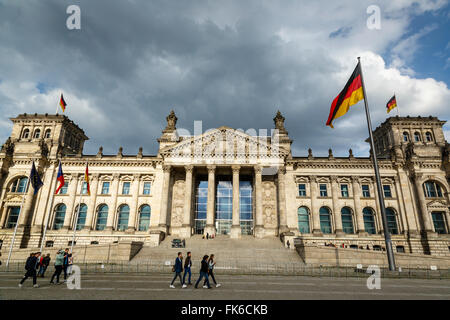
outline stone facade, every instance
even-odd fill
[[[4,252],[11,242],[18,211],[23,201],[15,244],[16,248],[38,247],[42,242],[44,226],[48,225],[45,246],[68,246],[77,222],[76,244],[81,245],[114,243],[120,241],[135,241],[156,246],[169,234],[184,239],[196,234],[227,234],[234,239],[246,234],[257,238],[280,237],[286,241],[295,238],[306,245],[330,243],[384,250],[384,236],[371,157],[354,157],[350,149],[349,157],[334,157],[330,149],[328,157],[315,157],[310,149],[308,157],[292,157],[290,139],[284,125],[285,118],[278,112],[274,119],[275,129],[270,137],[260,137],[227,127],[221,127],[196,136],[178,136],[176,126],[177,118],[172,111],[167,118],[167,125],[158,141],[160,146],[157,155],[144,155],[141,147],[137,155],[124,155],[121,147],[116,155],[104,155],[102,148],[94,155],[83,154],[83,145],[88,138],[78,126],[63,115],[20,115],[13,119],[12,133],[0,150],[0,239]],[[449,211],[450,146],[445,140],[442,128],[445,122],[433,117],[394,117],[388,119],[375,130],[374,134],[382,181],[394,248],[408,253],[450,256]],[[45,185],[36,194],[25,184],[33,159]],[[58,195],[53,195],[57,186],[56,177],[60,160],[67,185]],[[91,196],[84,194],[83,185],[86,162],[89,166]],[[81,202],[78,223],[75,218],[78,211]]]

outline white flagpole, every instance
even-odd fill
[[[30,177],[28,177],[26,186],[25,190],[20,207],[20,208],[16,223],[10,248],[6,264],[6,267],[8,267],[10,260],[17,231],[17,230],[22,212],[24,201],[28,192],[28,190],[30,182]]]
[[[53,193],[52,194],[50,203],[49,212],[48,216],[45,222],[42,239],[40,248],[40,252],[42,253],[44,244],[45,242],[46,233],[48,226],[52,210],[54,199],[56,189],[58,186],[56,182],[55,185],[55,189]],[[54,174],[52,174],[52,181],[53,183]],[[59,170],[59,165],[58,168]],[[61,164],[61,161],[60,162]]]
[[[58,114],[58,111],[59,103],[58,101],[56,108],[55,114]]]

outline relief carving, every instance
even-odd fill
[[[264,181],[262,191],[263,213],[263,219],[265,227],[273,228],[277,227],[277,219],[276,190],[274,182],[270,181]]]
[[[172,207],[171,222],[172,220],[171,225],[174,226],[181,226],[183,221],[184,207],[185,180],[176,180],[176,181],[173,187]]]

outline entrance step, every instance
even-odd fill
[[[136,256],[132,259],[131,263],[140,263],[165,264],[167,260],[173,263],[178,252],[182,251],[184,258],[189,250],[192,254],[194,268],[198,267],[202,258],[205,254],[209,255],[214,254],[218,267],[235,267],[244,268],[249,265],[256,266],[276,265],[297,263],[304,264],[296,251],[285,248],[279,239],[275,237],[271,238],[257,239],[252,236],[243,236],[239,239],[232,239],[228,236],[224,235],[218,235],[213,239],[205,240],[199,234],[185,240],[186,248],[171,248],[171,242],[177,237],[169,236],[157,247],[144,246]]]

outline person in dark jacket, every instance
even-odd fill
[[[187,286],[185,280],[187,273],[189,274],[188,283],[188,285],[192,285],[191,280],[191,269],[192,263],[191,256],[191,252],[187,252],[187,255],[184,266],[183,284],[183,288],[186,288]]]
[[[183,268],[182,259],[183,261],[182,253],[178,251],[178,255],[176,259],[175,260],[175,264],[173,268],[173,270],[175,273],[174,277],[170,285],[170,288],[175,288],[175,286],[173,285],[176,278],[179,277],[181,285],[183,285],[181,274],[183,272]]]
[[[205,278],[205,285],[202,287],[206,288],[211,289],[211,288],[208,277],[208,272],[209,268],[208,263],[208,255],[205,255],[202,260],[201,263],[200,275],[195,285],[195,289],[196,287],[197,289],[198,285],[203,278]]]
[[[39,266],[39,260],[40,252],[39,252],[31,254],[29,258],[27,258],[25,266],[26,272],[23,278],[19,283],[19,287],[22,287],[23,284],[28,277],[33,277],[33,287],[37,288],[38,287],[37,282],[37,275],[36,271]]]
[[[63,268],[64,274],[64,282],[66,282],[67,278],[67,271],[69,264],[69,250],[67,247],[64,252]]]
[[[214,254],[211,254],[207,262],[208,262],[208,274],[211,278],[216,286],[216,287],[220,287],[222,285],[218,283],[217,283],[214,276],[214,269],[216,262],[215,264],[214,258]],[[205,279],[204,285],[206,284],[206,280]]]

